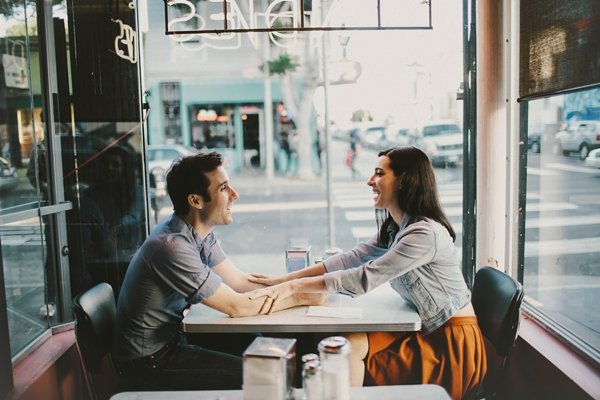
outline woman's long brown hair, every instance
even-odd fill
[[[378,155],[388,157],[390,161],[390,166],[396,177],[402,176],[402,183],[399,188],[396,197],[399,207],[411,216],[410,224],[420,217],[426,217],[436,221],[443,225],[448,231],[453,240],[456,240],[456,235],[447,217],[443,211],[439,199],[434,170],[428,157],[423,151],[415,147],[396,147],[381,151]],[[376,216],[379,229],[378,245],[387,247],[400,229],[387,210],[376,210]]]

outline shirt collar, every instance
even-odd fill
[[[404,213],[402,220],[400,222],[399,227],[399,231],[400,231],[404,230],[407,226],[411,218],[411,216],[409,213],[405,212]]]

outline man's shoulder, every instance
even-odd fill
[[[150,235],[149,235],[144,244],[146,247],[158,249],[169,249],[174,247],[187,246],[194,246],[194,238],[184,231],[175,231],[167,229],[154,230]]]

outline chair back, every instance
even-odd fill
[[[521,284],[508,275],[492,267],[482,267],[475,275],[472,293],[472,302],[482,334],[486,337],[493,346],[497,354],[502,357],[507,357],[515,343],[517,337],[520,317],[520,309],[524,292]]]
[[[102,374],[106,375],[107,357],[111,375],[102,377],[102,382],[111,381],[116,375],[110,354],[115,333],[116,317],[116,311],[115,300],[112,287],[108,283],[102,282],[87,290],[76,297],[73,302],[73,310],[75,317],[75,329],[76,339],[89,392],[91,398],[97,398],[106,390],[106,385],[94,384],[95,378]]]

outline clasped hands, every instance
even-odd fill
[[[269,277],[257,274],[253,274],[249,276],[249,281],[266,285],[266,287],[254,290],[248,293],[250,299],[256,299],[261,297],[265,297],[264,302],[258,314],[271,314],[272,312],[302,305],[321,305],[327,300],[327,293],[322,291],[314,291],[306,290],[306,286],[301,283],[307,278],[292,280],[286,280],[285,276],[279,277]]]

